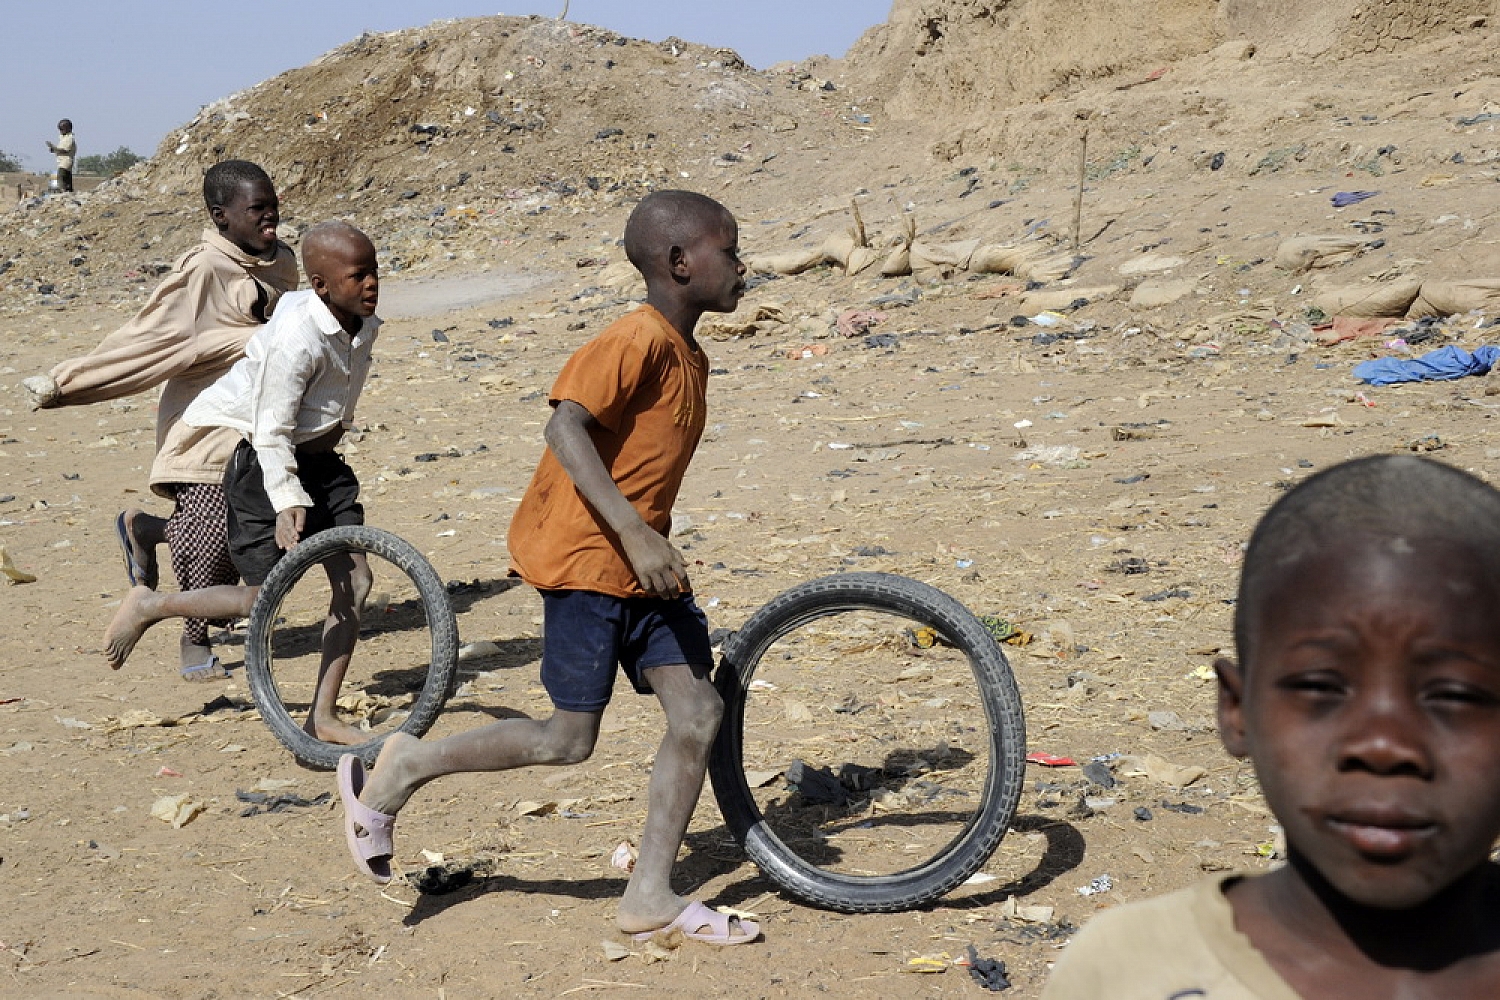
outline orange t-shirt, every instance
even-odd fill
[[[569,358],[549,396],[552,406],[566,399],[583,406],[600,425],[591,432],[593,443],[617,487],[649,526],[666,536],[670,530],[671,510],[705,424],[708,361],[701,349],[691,349],[656,309],[645,305],[616,321]],[[508,540],[512,570],[537,589],[587,590],[623,597],[646,596],[615,535],[585,501],[549,447],[544,454],[510,526]]]

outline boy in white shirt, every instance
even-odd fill
[[[306,535],[332,526],[364,523],[357,478],[334,449],[353,421],[353,412],[370,367],[372,348],[380,322],[375,316],[379,284],[375,249],[367,236],[346,222],[328,221],[310,228],[300,250],[311,289],[285,294],[271,320],[247,343],[245,357],[193,401],[183,418],[191,426],[228,426],[244,435],[225,472],[231,556],[245,584],[162,594],[139,585],[129,592],[105,633],[105,654],[112,667],[119,670],[149,626],[172,617],[247,618],[259,588],[279,557]],[[344,744],[362,743],[369,735],[337,717],[335,702],[358,635],[360,610],[373,580],[364,554],[352,553],[324,561],[332,593],[317,687],[305,729],[319,740]]]

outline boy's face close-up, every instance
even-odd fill
[[[314,289],[345,328],[352,331],[358,328],[360,319],[374,315],[378,306],[379,282],[376,250],[366,238],[351,236],[332,245],[326,251],[316,273],[309,274],[309,279]]]
[[[1403,909],[1422,903],[1484,863],[1500,827],[1500,593],[1476,554],[1458,543],[1371,536],[1335,538],[1264,583],[1264,596],[1250,614],[1245,664],[1220,661],[1220,729],[1229,752],[1252,758],[1268,803],[1285,830],[1289,846],[1350,901],[1383,909]]]
[[[708,311],[721,312],[734,312],[745,290],[744,278],[745,267],[739,256],[737,223],[727,213],[719,223],[705,226],[702,233],[686,249],[697,301]]]
[[[246,253],[257,256],[266,256],[276,244],[279,221],[279,201],[273,186],[266,180],[247,180],[240,183],[235,194],[226,205],[212,207],[209,214],[225,237]]]

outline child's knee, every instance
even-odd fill
[[[555,714],[545,725],[545,734],[539,752],[539,763],[566,765],[581,763],[591,756],[597,740],[597,725],[580,724],[579,720],[562,718]]]
[[[677,737],[705,747],[713,742],[720,727],[724,712],[724,703],[717,690],[710,685],[703,685],[694,695],[669,716],[668,722],[669,730]]]

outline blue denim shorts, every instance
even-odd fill
[[[714,662],[707,620],[690,594],[668,599],[646,597],[624,598],[581,590],[543,590],[544,626],[541,680],[555,707],[568,712],[601,712],[610,701],[617,664],[640,694],[653,692],[643,672],[658,666],[684,664],[709,670]]]

